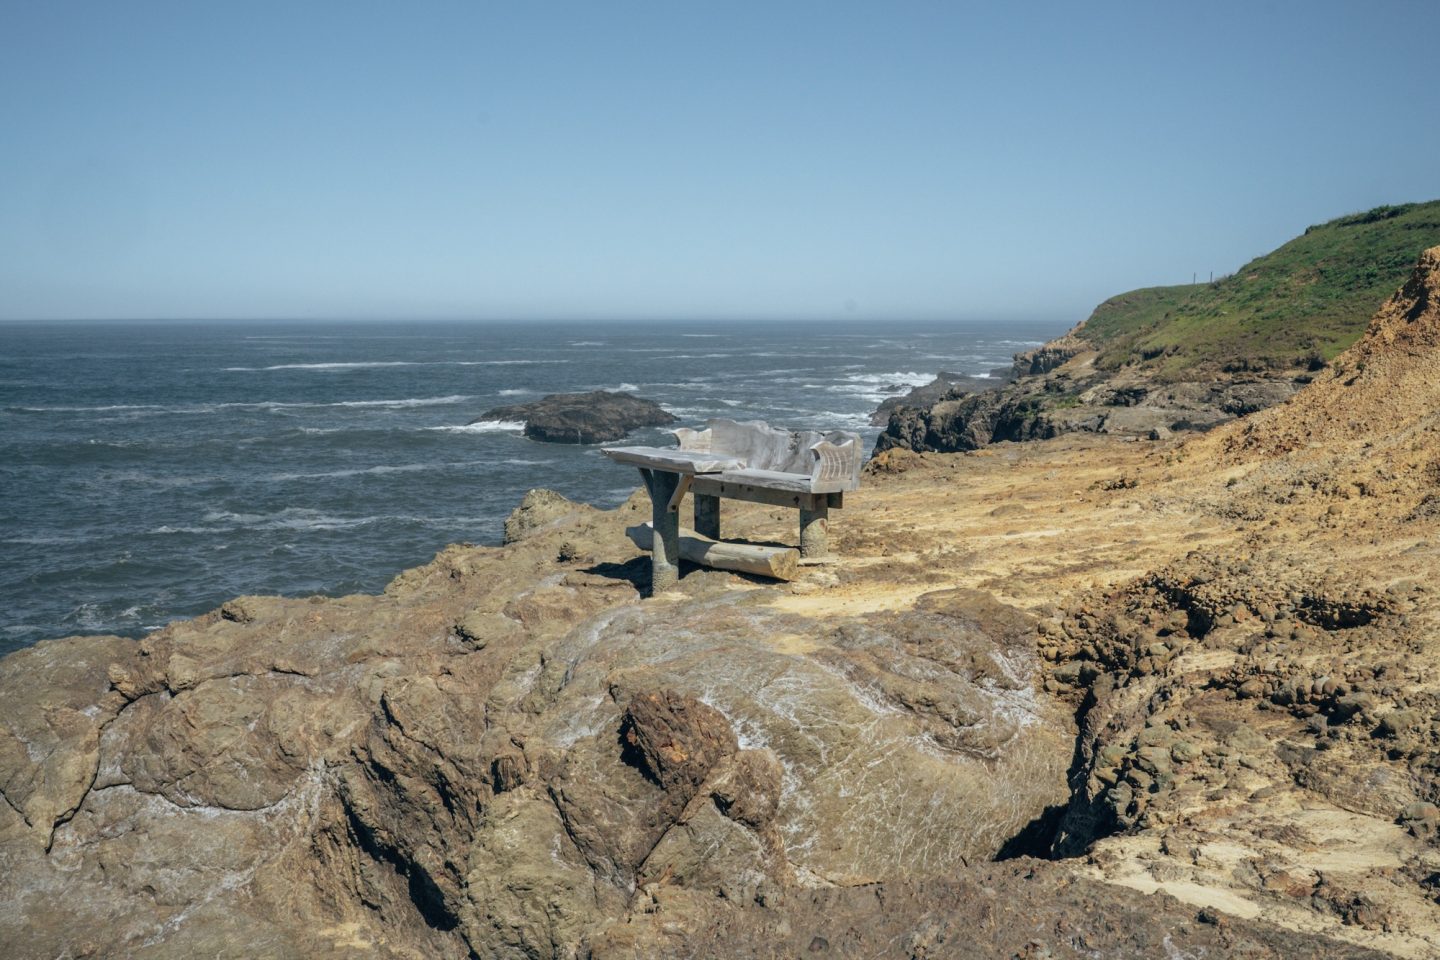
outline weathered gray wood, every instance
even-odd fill
[[[755,485],[722,481],[712,475],[696,476],[692,484],[692,493],[791,508],[807,507],[819,503],[827,503],[830,495],[802,493],[771,489]]]
[[[707,453],[686,451],[674,448],[642,447],[602,447],[602,451],[610,460],[643,468],[662,470],[685,474],[716,473],[726,470],[743,468],[745,464],[742,460],[729,456],[713,456]]]
[[[811,480],[809,476],[762,469],[725,470],[715,477],[723,482],[754,486],[774,490],[805,494],[812,494],[816,492],[811,487]]]
[[[667,589],[678,580],[678,511],[687,491],[695,494],[695,525],[701,536],[718,543],[720,535],[720,498],[728,498],[800,510],[801,555],[810,558],[828,555],[828,510],[843,507],[843,491],[857,489],[863,455],[858,435],[840,431],[827,433],[781,430],[761,421],[739,422],[718,417],[708,421],[705,430],[675,429],[680,448],[606,447],[602,451],[614,461],[638,466],[651,496],[655,530],[661,531],[652,550],[652,579],[655,593]]]
[[[693,481],[693,475],[687,474],[679,474],[676,486],[667,503],[667,510],[672,513],[678,513],[681,504]]]
[[[652,502],[652,523],[657,535],[652,538],[651,554],[652,560],[652,595],[659,594],[676,586],[679,578],[678,563],[680,554],[679,535],[679,516],[677,511],[671,511],[668,505],[678,486],[679,474],[658,470],[642,470]]]
[[[815,461],[811,474],[811,492],[839,492],[857,489],[859,484],[859,472],[863,463],[863,453],[857,436],[837,443],[827,438],[815,443],[810,449]]]
[[[801,508],[799,513],[800,517],[800,556],[807,559],[828,555],[828,506],[822,503],[812,508]]]
[[[795,579],[798,571],[800,555],[794,548],[777,547],[717,541],[688,530],[680,530],[679,535],[679,556],[688,561],[713,568],[735,571],[787,581]],[[657,542],[651,524],[627,527],[626,534],[640,549],[653,549],[653,544]]]
[[[742,469],[764,471],[788,477],[787,484],[796,484],[795,478],[804,478],[807,492],[838,492],[858,488],[863,452],[858,434],[840,431],[823,434],[813,431],[792,431],[774,427],[762,421],[738,422],[722,418],[708,420],[705,430],[675,429],[681,450],[700,456],[733,456],[745,462]]]
[[[696,492],[693,497],[694,511],[694,524],[697,534],[719,541],[721,535],[720,497]]]

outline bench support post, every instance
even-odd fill
[[[679,576],[678,564],[680,557],[679,528],[679,512],[669,506],[679,487],[680,475],[668,471],[641,469],[652,504],[652,521],[655,534],[652,546],[652,597],[677,586]]]
[[[800,517],[800,555],[804,560],[828,555],[828,505],[824,497],[814,497],[810,506],[801,506],[799,511]]]
[[[718,541],[721,537],[720,530],[720,497],[712,495],[697,493],[693,496],[694,506],[694,519],[696,532],[702,536]]]

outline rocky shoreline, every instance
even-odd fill
[[[607,957],[800,955],[943,957],[1432,957],[1440,950],[1440,653],[1440,510],[1434,509],[1440,442],[1440,247],[1374,319],[1365,338],[1290,399],[1200,435],[1125,443],[1086,431],[955,455],[887,449],[830,528],[840,560],[784,586],[693,568],[667,596],[642,597],[647,562],[622,531],[650,509],[641,495],[610,512],[536,492],[511,519],[504,547],[453,546],[370,597],[243,598],[135,641],[108,636],[51,640],[7,657],[0,668],[0,938],[14,956]],[[763,542],[792,535],[789,511],[725,502],[729,535]]]
[[[1042,440],[1076,432],[1097,433],[1131,438],[1166,439],[1176,434],[1204,432],[1234,419],[1282,403],[1313,378],[1315,371],[1308,366],[1285,370],[1214,372],[1195,380],[1163,381],[1145,371],[1106,371],[1095,368],[1096,349],[1071,332],[1034,350],[1016,355],[1010,379],[991,383],[960,382],[905,400],[888,401],[877,411],[876,418],[885,417],[875,452],[896,448],[934,452],[964,452],[996,442]]]

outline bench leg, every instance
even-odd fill
[[[678,474],[655,470],[651,472],[648,484],[652,505],[652,518],[654,534],[652,548],[652,595],[657,595],[676,586],[679,578],[679,511],[669,509],[670,501],[678,486],[680,478]]]
[[[823,498],[818,498],[812,508],[800,507],[800,556],[807,559],[828,555],[828,506]]]
[[[720,498],[716,496],[696,493],[693,497],[695,531],[701,535],[712,539],[719,540],[721,535],[720,518]]]

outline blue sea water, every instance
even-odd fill
[[[926,383],[939,369],[977,375],[1008,364],[1010,355],[1060,333],[1061,324],[856,323],[606,323],[280,322],[0,324],[0,654],[47,637],[103,632],[137,636],[174,618],[195,616],[240,593],[337,594],[377,590],[403,568],[424,562],[449,542],[498,543],[504,518],[527,489],[541,485],[604,508],[621,503],[638,484],[634,471],[611,463],[594,448],[527,441],[511,423],[466,424],[489,407],[564,392],[605,388],[657,399],[686,423],[724,415],[797,427],[857,429],[873,443],[868,416],[894,386]],[[662,430],[638,433],[631,442],[668,442]]]

